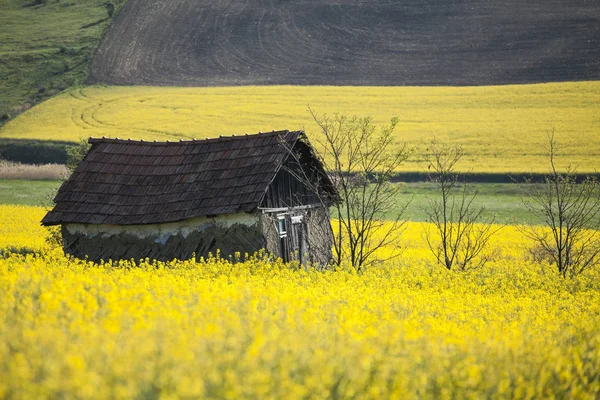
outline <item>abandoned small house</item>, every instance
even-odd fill
[[[61,225],[64,252],[80,258],[87,258],[91,261],[147,258],[161,260],[200,258],[219,251],[223,258],[238,252],[251,254],[263,248],[286,261],[296,259],[302,262],[325,264],[331,256],[332,231],[330,227],[328,205],[337,198],[337,193],[303,131],[279,131],[259,134],[173,142],[155,142],[99,138],[89,138],[90,150],[67,181],[61,186],[55,198],[55,206],[42,220],[43,225]]]

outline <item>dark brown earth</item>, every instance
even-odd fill
[[[600,0],[588,0],[281,0],[129,0],[95,54],[91,69],[91,81],[115,84],[206,86],[264,84],[328,85],[478,85],[600,79]]]

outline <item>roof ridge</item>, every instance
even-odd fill
[[[229,136],[220,135],[219,137],[211,138],[212,137],[199,139],[194,138],[192,139],[182,139],[174,141],[166,140],[168,141],[160,141],[154,140],[150,141],[142,139],[138,140],[130,139],[122,139],[118,137],[114,138],[108,138],[104,136],[101,138],[90,137],[87,143],[117,143],[141,145],[174,145],[178,144],[201,143],[245,139],[250,137],[263,136],[269,136],[298,133],[299,134],[303,133],[302,129],[293,131],[287,130],[282,130],[276,131],[274,130],[269,132],[260,132],[253,134],[247,134],[238,135],[234,134]]]

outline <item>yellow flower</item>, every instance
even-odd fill
[[[527,242],[514,227],[504,228],[491,244],[502,254],[483,268],[467,273],[449,273],[434,263],[422,236],[424,224],[410,222],[404,238],[412,245],[402,258],[357,273],[347,268],[331,271],[299,270],[281,263],[254,259],[233,265],[227,260],[213,258],[204,262],[126,262],[97,265],[62,256],[59,251],[44,249],[44,233],[33,220],[44,213],[35,208],[18,209],[24,217],[16,220],[5,206],[0,206],[0,224],[5,234],[1,248],[6,249],[11,239],[23,247],[38,248],[40,255],[11,254],[0,260],[0,397],[15,398],[130,398],[134,397],[189,398],[452,398],[560,397],[599,398],[600,388],[596,373],[600,368],[600,272],[597,268],[568,282],[527,257]]]

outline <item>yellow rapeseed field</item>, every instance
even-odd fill
[[[547,166],[544,150],[547,132],[554,129],[559,143],[564,149],[558,161],[561,167],[571,164],[579,166],[580,172],[591,172],[600,168],[600,82],[570,82],[545,84],[474,87],[372,87],[282,86],[202,88],[140,87],[92,87],[76,89],[36,106],[9,123],[0,132],[0,138],[13,138],[75,141],[83,137],[100,136],[157,140],[177,140],[285,129],[305,129],[312,140],[318,137],[318,129],[307,112],[308,104],[319,113],[372,116],[377,124],[389,122],[391,117],[397,116],[401,119],[397,131],[398,139],[420,149],[416,154],[422,154],[430,138],[464,145],[466,154],[460,166],[463,171],[486,172],[546,172]],[[418,156],[402,167],[408,171],[421,171],[426,167]]]
[[[44,207],[32,207],[17,205],[0,205],[0,253],[4,250],[10,250],[24,252],[43,252],[47,247],[45,237],[48,232],[45,228],[40,225],[41,220],[47,211]]]
[[[401,259],[372,267],[359,274],[346,270],[320,272],[258,259],[235,265],[217,258],[202,263],[186,262],[96,265],[64,257],[59,250],[44,250],[43,255],[12,255],[0,259],[0,398],[30,399],[57,398],[287,398],[574,398],[591,399],[600,397],[600,273],[597,269],[572,280],[562,280],[549,266],[528,261],[524,249],[528,244],[512,226],[503,229],[493,243],[496,261],[473,273],[450,273],[431,263],[422,241],[423,224],[412,223],[401,241],[408,248]],[[36,248],[44,237],[35,224],[41,210],[0,206],[3,246],[13,240]],[[30,232],[29,242],[16,232]]]

